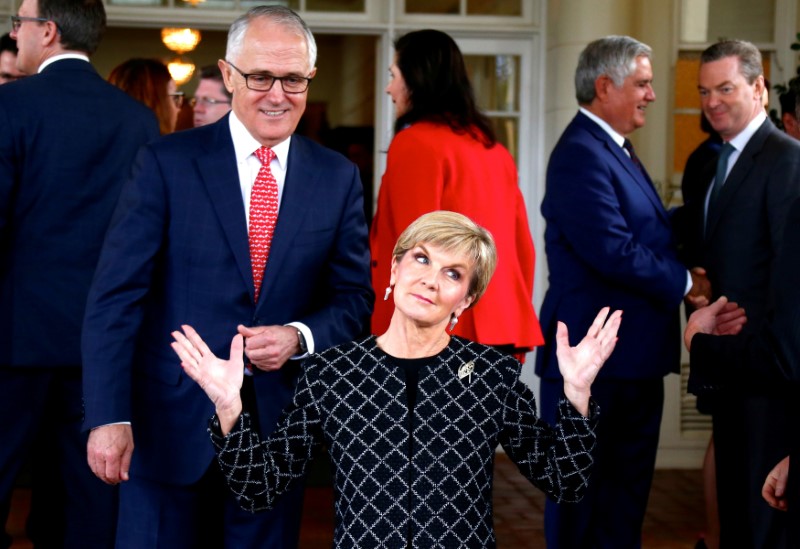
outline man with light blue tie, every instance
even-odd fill
[[[789,207],[800,194],[800,143],[778,130],[767,117],[762,101],[765,86],[761,55],[753,44],[739,40],[726,40],[712,45],[701,54],[698,87],[703,113],[724,141],[718,159],[707,166],[708,189],[684,206],[688,228],[681,229],[687,265],[705,267],[715,298],[723,295],[746,309],[748,320],[743,332],[746,336],[759,327],[772,306],[776,259],[783,244],[784,227]],[[785,437],[788,419],[785,398],[756,379],[739,379],[724,388],[698,395],[711,401],[716,462],[717,493],[721,531],[721,547],[774,549],[788,547],[785,537],[786,516],[771,509],[761,500],[761,487],[769,470],[788,453]]]

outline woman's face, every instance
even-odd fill
[[[180,111],[180,107],[172,94],[175,94],[177,91],[177,86],[174,80],[170,80],[168,83],[168,87],[167,91],[169,100],[168,103],[171,125],[172,131],[174,131],[178,118]]]
[[[392,265],[392,280],[394,284],[394,301],[397,312],[421,327],[429,327],[441,325],[443,331],[454,312],[458,316],[469,306],[473,299],[468,292],[474,269],[473,263],[460,254],[450,252],[432,244],[420,243],[408,251],[398,260],[394,259]]]
[[[395,61],[389,68],[390,74],[390,81],[385,89],[386,93],[390,95],[395,106],[395,116],[398,118],[406,113],[410,108],[410,96],[403,77]]]

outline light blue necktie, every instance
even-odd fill
[[[726,178],[728,160],[730,155],[737,149],[726,141],[721,148],[717,162],[716,173],[709,201],[708,208],[710,210],[717,200]]]

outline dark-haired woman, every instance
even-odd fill
[[[387,329],[394,305],[383,299],[383,292],[390,280],[391,252],[400,233],[421,214],[437,210],[448,210],[462,213],[489,230],[495,239],[499,260],[496,273],[482,300],[459,318],[453,333],[480,343],[497,347],[522,359],[525,353],[544,341],[532,304],[535,253],[528,225],[525,205],[518,186],[517,168],[511,154],[497,142],[490,121],[478,109],[460,50],[450,36],[437,30],[423,30],[405,34],[395,42],[396,57],[390,69],[391,81],[386,89],[395,104],[396,112],[395,136],[390,146],[371,232],[372,280],[377,296],[372,322],[372,333],[381,334]]]

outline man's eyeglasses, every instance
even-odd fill
[[[39,17],[29,17],[13,15],[10,16],[11,22],[11,32],[16,33],[18,32],[20,28],[22,23],[27,21],[44,23],[45,22],[52,21],[51,19]],[[60,28],[58,24],[53,21],[59,33],[60,33]]]
[[[231,104],[231,100],[223,100],[215,99],[207,97],[194,97],[189,100],[190,105],[194,108],[197,104],[201,104],[207,107],[212,107],[218,105],[226,104],[227,105]]]
[[[230,62],[226,60],[227,63],[245,78],[245,83],[247,88],[254,91],[270,91],[274,85],[275,81],[280,81],[283,91],[288,94],[297,94],[305,92],[313,78],[291,75],[279,77],[263,73],[245,73]]]
[[[184,92],[180,91],[179,92],[169,93],[168,94],[168,95],[172,100],[177,108],[179,108],[183,105],[184,99]]]

